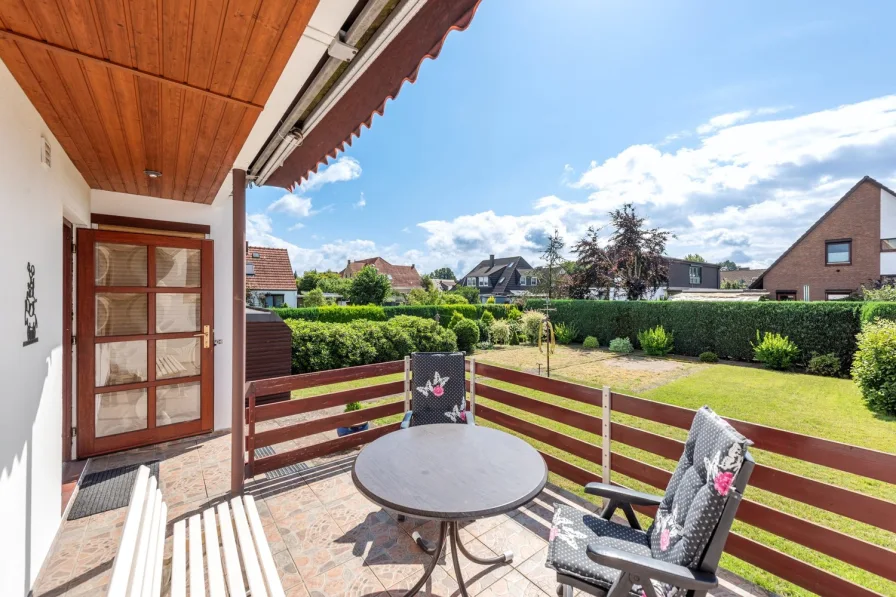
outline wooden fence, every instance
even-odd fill
[[[402,401],[254,433],[256,423],[359,401],[402,394],[404,381],[383,383],[286,402],[256,406],[255,398],[275,393],[404,372],[404,363],[400,361],[253,382],[247,385],[247,472],[250,476],[365,444],[398,428],[397,423],[255,460],[254,449],[403,412]],[[896,552],[745,498],[736,519],[891,581],[896,581]],[[896,455],[727,418],[732,425],[755,443],[754,448],[896,485]],[[602,418],[488,385],[489,378],[602,408],[604,392],[599,389],[476,362],[476,396],[601,436]],[[751,478],[751,486],[891,532],[896,532],[896,503],[828,484],[758,463]],[[731,533],[724,551],[823,597],[873,597],[878,593],[737,533]],[[602,447],[478,403],[475,416],[599,465],[603,457]],[[695,411],[622,394],[610,393],[612,411],[688,430]],[[683,442],[612,421],[609,429],[613,440],[675,461],[683,454]],[[668,471],[614,452],[610,460],[611,471],[645,483],[662,492],[671,475]],[[579,485],[600,480],[600,475],[541,451],[550,471]],[[643,513],[653,517],[656,508],[638,508]]]

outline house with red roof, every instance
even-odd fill
[[[347,266],[339,273],[343,278],[350,278],[362,270],[365,266],[372,265],[380,273],[388,276],[394,291],[405,294],[416,288],[422,288],[422,279],[414,264],[408,265],[394,265],[379,257],[352,261],[348,259]]]
[[[273,307],[297,307],[297,287],[295,277],[287,249],[252,246],[247,246],[246,257],[246,278],[247,300],[253,302],[254,306]]]

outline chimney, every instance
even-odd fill
[[[411,264],[411,268],[413,269],[415,268],[415,264]]]
[[[352,262],[351,259],[348,259],[347,262],[347,266],[350,266]]]
[[[494,254],[490,254],[489,259],[489,263],[490,267],[493,267],[494,265],[495,258]]]

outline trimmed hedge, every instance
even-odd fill
[[[292,319],[286,322],[292,333],[292,372],[296,374],[398,360],[415,351],[432,352],[457,350],[457,340],[454,332],[440,327],[434,321],[416,317],[401,316],[385,322],[366,321],[360,320],[348,323],[330,323]]]
[[[709,350],[724,358],[751,361],[756,331],[779,333],[789,337],[800,349],[800,362],[807,363],[813,352],[824,354],[835,353],[844,370],[849,367],[856,349],[856,337],[863,322],[877,318],[896,319],[896,303],[870,302],[793,302],[763,301],[759,302],[621,301],[551,300],[552,322],[574,324],[581,336],[595,336],[601,344],[607,345],[613,338],[626,337],[637,347],[637,332],[661,325],[675,336],[674,354],[696,356]],[[527,309],[543,308],[544,300],[531,298],[526,304]]]
[[[358,320],[385,321],[401,315],[406,315],[434,319],[436,314],[440,314],[440,324],[446,328],[454,312],[458,312],[468,319],[480,319],[483,312],[488,311],[497,319],[504,319],[512,305],[454,304],[452,305],[406,305],[386,307],[374,306],[335,306],[299,308],[275,308],[270,310],[276,313],[284,320],[301,320],[334,323],[345,323]]]

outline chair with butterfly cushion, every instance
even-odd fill
[[[755,463],[747,448],[753,444],[705,405],[695,415],[682,456],[662,497],[601,483],[589,483],[584,491],[609,500],[598,516],[561,504],[555,505],[546,564],[557,572],[559,597],[572,597],[574,590],[601,597],[703,597],[718,585],[716,570],[733,521]],[[656,517],[648,529],[642,530],[632,506],[658,506]],[[624,513],[629,527],[611,519],[618,508]]]

